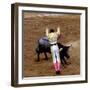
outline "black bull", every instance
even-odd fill
[[[37,61],[40,61],[40,58],[39,57],[41,53],[44,53],[45,57],[46,60],[48,60],[48,56],[47,56],[47,53],[50,53],[51,54],[51,51],[50,51],[50,45],[48,40],[47,37],[43,37],[38,40],[38,45],[36,49],[36,53],[37,53]],[[60,59],[61,59],[61,62],[63,66],[64,64],[67,64],[67,62],[66,59],[69,59],[70,58],[70,55],[68,54],[68,51],[70,46],[65,46],[60,43],[57,43],[58,46],[60,51]],[[62,49],[61,48],[62,48]],[[60,49],[61,49],[61,50]]]

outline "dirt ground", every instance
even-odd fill
[[[23,73],[25,77],[30,76],[51,76],[56,75],[55,72],[52,60],[51,55],[48,54],[49,59],[48,61],[44,60],[44,54],[40,55],[40,62],[36,62],[37,57],[35,51],[35,47],[36,49],[38,39],[44,36],[45,36],[45,28],[47,27],[52,28],[56,30],[57,26],[60,26],[61,30],[61,34],[62,36],[60,40],[58,41],[65,45],[66,44],[72,44],[72,48],[71,46],[69,53],[71,58],[68,61],[72,63],[68,65],[65,66],[67,67],[62,67],[62,70],[61,75],[75,75],[80,74],[80,15],[65,14],[61,14],[57,15],[58,14],[53,14],[37,13],[25,12],[24,15],[23,19],[24,19],[24,50],[24,71]]]

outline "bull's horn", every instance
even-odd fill
[[[72,47],[72,44],[69,46]]]
[[[72,47],[72,44],[66,46],[71,47]]]
[[[59,51],[60,51],[64,48],[60,48]]]

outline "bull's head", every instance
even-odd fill
[[[59,49],[59,50],[61,54],[59,54],[64,56],[62,57],[66,57],[68,60],[70,58],[69,51],[69,50],[72,45],[68,45],[70,46],[64,46],[64,47]]]

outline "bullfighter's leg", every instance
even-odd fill
[[[57,64],[58,68],[57,66],[59,72],[60,70],[61,72],[61,62],[59,54],[59,51],[56,52],[57,57],[57,61],[56,59]]]
[[[54,66],[56,73],[56,74],[60,74],[61,70],[61,64],[60,60],[58,47],[57,46],[55,47],[51,47],[52,56],[53,60]],[[54,48],[55,48],[55,49],[54,50]]]

